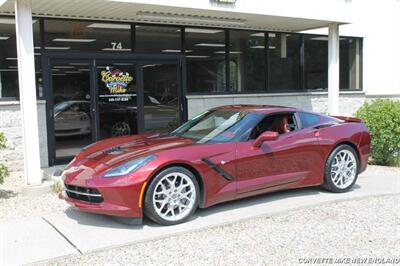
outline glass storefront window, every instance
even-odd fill
[[[300,35],[296,34],[276,33],[268,33],[269,42],[268,53],[269,54],[268,75],[269,79],[268,84],[268,91],[283,91],[300,90],[300,46],[301,42]]]
[[[327,89],[328,85],[328,36],[316,36],[314,35],[310,36],[308,35],[304,37],[305,68],[305,89],[312,90],[323,90]]]
[[[226,82],[225,39],[225,31],[221,29],[210,29],[190,28],[186,28],[185,33],[187,72],[187,88],[188,92],[212,93],[217,92],[226,92]]]
[[[361,38],[342,38],[341,36],[340,41],[340,90],[361,90]]]
[[[15,21],[13,17],[0,17],[0,98],[19,98],[18,69],[16,36],[15,31]],[[35,66],[37,95],[39,98],[43,97],[43,91],[41,71],[40,51],[35,51],[34,57],[35,59]],[[40,24],[39,19],[33,19],[33,28],[34,46],[40,49]]]
[[[238,92],[248,92],[265,91],[265,47],[264,45],[265,41],[264,33],[260,32],[246,31],[235,31],[231,30],[229,35],[230,43],[229,47],[230,77],[230,86],[229,91]]]
[[[145,26],[141,25],[136,25],[135,28],[136,36],[135,38],[136,42],[134,52],[145,53],[161,53],[165,54],[172,53],[181,53],[181,32],[180,28],[176,27]]]
[[[93,22],[73,20],[45,19],[45,49],[49,51],[89,51],[112,52],[127,52],[131,51],[131,35],[130,24],[126,24],[99,22]]]
[[[169,132],[178,127],[180,123],[179,113],[179,83],[178,79],[179,75],[179,69],[177,64],[173,63],[157,63],[155,64],[147,64],[143,65],[143,71],[144,115],[144,131],[149,132]]]
[[[18,77],[17,55],[16,46],[15,23],[14,18],[10,17],[1,17],[0,24],[0,98],[14,98],[19,96]]]

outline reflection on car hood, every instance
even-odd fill
[[[142,134],[144,135],[127,136],[103,140],[89,147],[78,154],[75,161],[79,164],[79,161],[84,160],[90,160],[106,166],[112,166],[126,161],[132,159],[150,154],[153,154],[158,151],[179,147],[185,146],[194,144],[192,140],[169,135],[151,134]]]

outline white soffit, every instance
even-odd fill
[[[159,1],[153,0],[142,1],[126,0],[71,0],[67,1],[59,0],[33,0],[33,15],[39,17],[51,17],[81,19],[88,19],[104,21],[118,21],[152,23],[194,26],[221,27],[259,30],[282,31],[290,31],[295,32],[310,29],[324,27],[333,22],[343,24],[349,22],[345,19],[333,20],[331,15],[321,15],[320,19],[315,19],[315,14],[325,13],[317,9],[322,5],[326,6],[328,2],[337,9],[347,9],[340,14],[349,13],[345,0],[300,0],[265,1],[270,5],[273,15],[260,14],[260,12],[266,13],[265,9],[266,3],[253,0],[238,0],[233,4],[216,4],[216,0]],[[7,0],[0,8],[0,15],[14,15],[14,0]],[[300,2],[304,3],[304,7],[296,13],[293,6],[288,9],[288,1],[296,5]],[[307,4],[320,5],[315,7],[314,11],[310,12]],[[255,3],[261,4],[260,11],[257,11],[257,6],[250,6]],[[198,8],[191,8],[187,6],[193,6]],[[337,10],[331,10],[333,14]]]

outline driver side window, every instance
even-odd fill
[[[268,115],[263,118],[253,129],[250,134],[249,139],[255,139],[265,131],[274,131],[280,134],[284,134],[298,129],[298,126],[295,117],[294,113],[286,113],[284,114]]]

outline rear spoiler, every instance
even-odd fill
[[[362,119],[357,118],[355,117],[339,116],[331,116],[340,120],[342,120],[346,122],[350,122],[361,123],[363,122]]]

